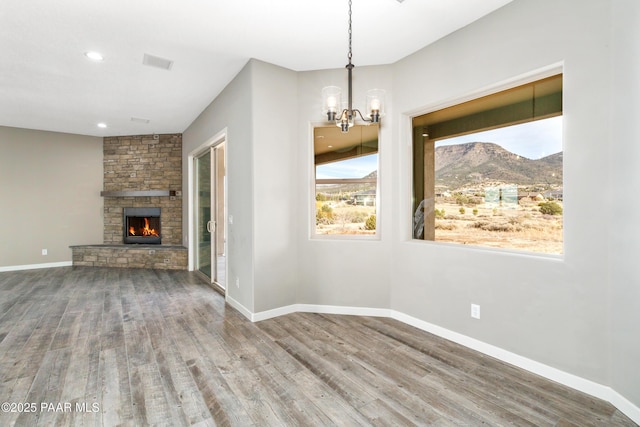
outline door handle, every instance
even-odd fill
[[[216,226],[216,222],[214,221],[208,221],[207,224],[207,230],[210,234],[211,233],[215,232]]]

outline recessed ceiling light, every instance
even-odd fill
[[[107,125],[104,123],[99,123],[96,125],[100,128],[107,128]]]
[[[85,56],[90,59],[96,61],[101,61],[105,58],[99,53],[94,51],[90,51],[85,53]]]

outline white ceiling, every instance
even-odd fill
[[[347,62],[348,4],[347,0],[66,0],[0,0],[0,125],[99,136],[183,132],[252,57],[297,71],[344,67]],[[353,0],[353,63],[357,66],[392,63],[510,2],[509,0],[397,0]],[[175,61],[170,71],[141,65],[144,53]],[[104,55],[103,62],[93,62],[83,55],[88,51],[98,51]],[[132,122],[131,117],[148,119],[149,123]],[[106,129],[97,128],[99,121],[108,124]]]

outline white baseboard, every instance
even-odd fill
[[[307,304],[295,304],[271,310],[255,313],[248,317],[252,322],[256,322],[292,313],[299,312],[327,314],[332,314],[379,317],[390,317],[390,310],[386,309],[340,306],[315,305]]]
[[[389,317],[477,351],[533,373],[598,398],[609,402],[628,417],[640,425],[640,408],[629,401],[624,397],[611,388],[538,362],[484,342],[430,323],[391,309],[301,304],[294,304],[276,309],[256,313],[252,313],[243,307],[240,311],[253,322],[259,321],[297,312],[384,317]]]
[[[621,412],[631,419],[637,424],[640,425],[640,408],[632,403],[627,399],[611,388],[611,398],[607,400]]]
[[[64,262],[49,263],[37,264],[30,264],[26,265],[10,266],[0,267],[0,272],[16,271],[38,269],[63,267],[72,266],[72,261],[66,261]]]
[[[393,311],[391,317],[402,322],[482,353],[541,376],[604,400],[610,401],[611,395],[611,388],[560,370],[492,345],[441,327],[421,320],[397,311]]]
[[[254,317],[254,314],[240,303],[231,297],[230,297],[227,292],[225,296],[225,301],[231,306],[240,312],[245,317],[253,322],[252,318]]]

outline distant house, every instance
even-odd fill
[[[363,191],[356,193],[352,195],[354,205],[371,206],[376,206],[376,189],[371,190]]]
[[[548,199],[563,200],[563,189],[552,189],[554,190],[549,190],[543,193],[545,198]]]
[[[517,207],[519,198],[516,184],[507,184],[502,186],[490,187],[485,187],[485,204],[489,207],[506,207],[513,208]]]

